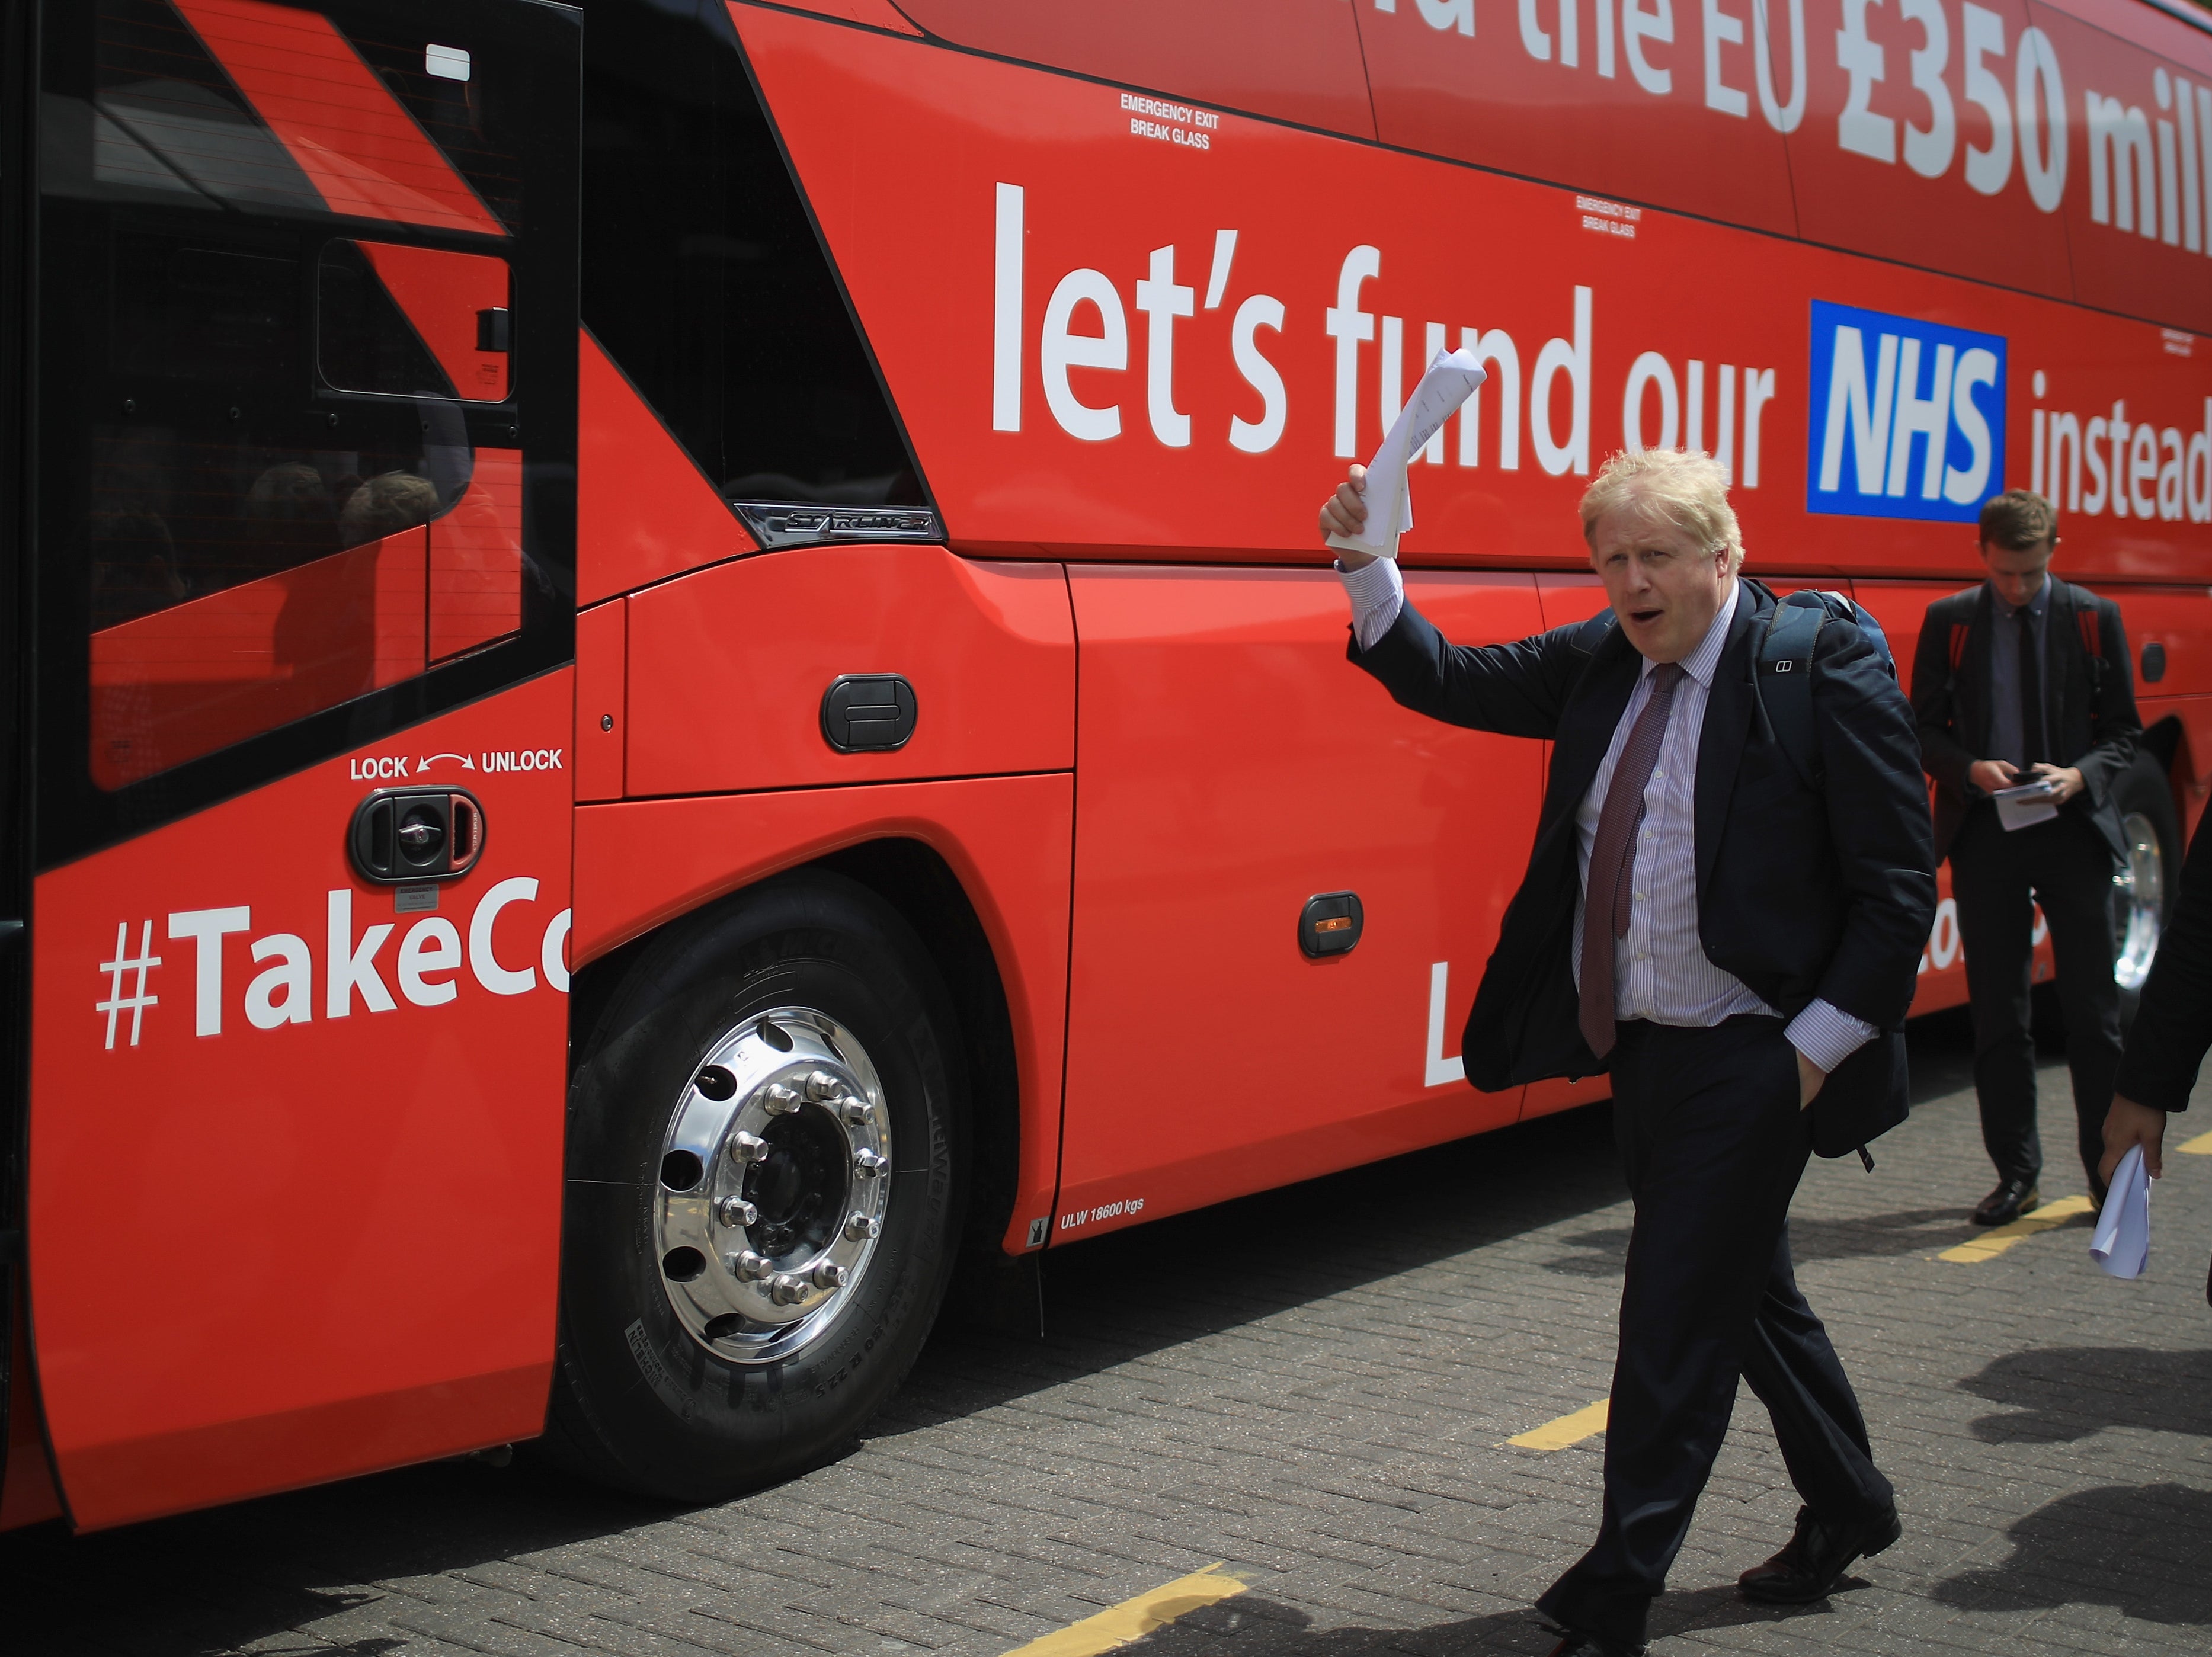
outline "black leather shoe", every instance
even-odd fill
[[[1971,1216],[1974,1223],[1984,1226],[1996,1226],[2008,1223],[2037,1209],[2042,1202],[2035,1182],[2014,1179],[2003,1181],[1978,1205]]]
[[[1623,1642],[1602,1636],[1566,1629],[1556,1624],[1547,1624],[1547,1627],[1563,1636],[1552,1650],[1549,1657],[1645,1657],[1648,1648],[1644,1643]]]
[[[1876,1518],[1854,1524],[1832,1524],[1817,1518],[1809,1508],[1801,1508],[1792,1539],[1778,1554],[1739,1577],[1739,1590],[1747,1599],[1770,1604],[1805,1604],[1827,1596],[1856,1559],[1881,1552],[1899,1539],[1901,1528],[1894,1507]]]

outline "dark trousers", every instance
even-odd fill
[[[2042,1173],[2033,1042],[2030,1031],[2031,902],[2039,902],[2050,929],[2073,1089],[2080,1155],[2092,1190],[2122,1050],[2112,913],[2114,857],[2091,822],[2074,811],[2026,829],[2005,832],[1985,802],[1972,808],[1950,854],[1959,932],[1966,958],[1976,1051],[1974,1073],[1985,1147],[2001,1179],[2036,1181]]]
[[[1616,1133],[1634,1204],[1605,1451],[1603,1517],[1597,1543],[1539,1600],[1539,1610],[1573,1629],[1635,1643],[1644,1641],[1646,1613],[1681,1545],[1729,1422],[1741,1375],[1768,1409],[1789,1473],[1808,1507],[1827,1519],[1852,1523],[1877,1516],[1894,1504],[1893,1487],[1875,1466],[1860,1408],[1825,1331],[1795,1284],[1786,1231],[1787,1210],[1810,1152],[1810,1120],[1799,1108],[1796,1058],[1776,1018],[1740,1017],[1711,1029],[1624,1023],[1611,1063]]]

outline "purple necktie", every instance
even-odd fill
[[[1679,663],[1655,665],[1650,697],[1636,720],[1609,783],[1589,863],[1581,961],[1579,1026],[1594,1053],[1602,1059],[1615,1045],[1614,939],[1626,935],[1631,920],[1635,834],[1644,817],[1644,794],[1663,741],[1675,688],[1682,671]]]

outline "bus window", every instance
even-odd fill
[[[433,51],[419,33],[409,33],[387,14],[375,14],[349,23],[348,38],[353,47],[374,70],[384,87],[398,98],[445,158],[461,174],[509,233],[520,235],[525,228],[523,167],[512,122],[493,118],[496,99],[470,54],[440,43]]]
[[[392,268],[417,274],[453,259],[469,277],[433,303],[434,280],[401,286],[426,325],[413,327],[360,244],[332,241],[321,250],[319,367],[337,389],[398,394],[318,410],[306,393],[307,297],[301,243],[260,236],[228,245],[204,232],[167,236],[113,228],[109,237],[110,405],[89,426],[89,497],[82,539],[92,588],[90,768],[96,784],[111,790],[425,671],[429,660],[431,555],[438,520],[461,511],[495,527],[519,518],[519,488],[500,487],[505,514],[476,482],[477,456],[453,393],[455,372],[472,379],[488,364],[504,392],[506,355],[475,352],[477,309],[505,319],[503,261],[405,247]],[[493,560],[508,587],[495,628],[459,630],[473,642],[513,631],[521,572],[519,555]],[[447,553],[480,575],[486,561]],[[468,581],[473,606],[484,597],[481,579]],[[467,306],[465,329],[442,314]]]
[[[732,501],[920,506],[927,503],[919,472],[746,71],[731,22],[719,5],[682,16],[646,0],[592,6],[585,52],[584,187],[594,227],[582,252],[584,321],[703,471]]]
[[[525,553],[528,483],[518,388],[532,326],[573,352],[574,313],[559,252],[534,267],[521,231],[526,192],[558,236],[574,214],[574,173],[533,173],[529,134],[574,112],[529,84],[530,58],[428,5],[281,7],[262,0],[98,0],[50,9],[42,96],[42,608],[59,750],[81,751],[92,793],[76,815],[122,824],[175,811],[195,787],[142,784],[325,714],[354,709],[313,741],[344,744],[423,711],[421,692],[375,702],[524,634],[533,604],[542,623],[532,660],[566,654],[565,575]],[[561,449],[573,367],[540,354],[538,450]],[[284,55],[307,53],[347,97],[299,107]],[[478,695],[522,669],[471,670]]]

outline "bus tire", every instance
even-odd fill
[[[2122,1029],[2132,1024],[2142,987],[2172,907],[2183,857],[2179,821],[2168,778],[2154,755],[2140,751],[2113,787],[2113,799],[2121,819],[2127,859],[2116,878],[2113,922],[2116,948],[2115,976],[2120,986]]]
[[[557,1464],[608,1484],[665,1499],[708,1502],[794,1474],[840,1454],[906,1376],[934,1320],[956,1259],[964,1200],[966,1099],[949,996],[918,938],[888,904],[854,881],[805,871],[768,881],[655,941],[611,993],[572,1076],[556,1370],[543,1451]]]

